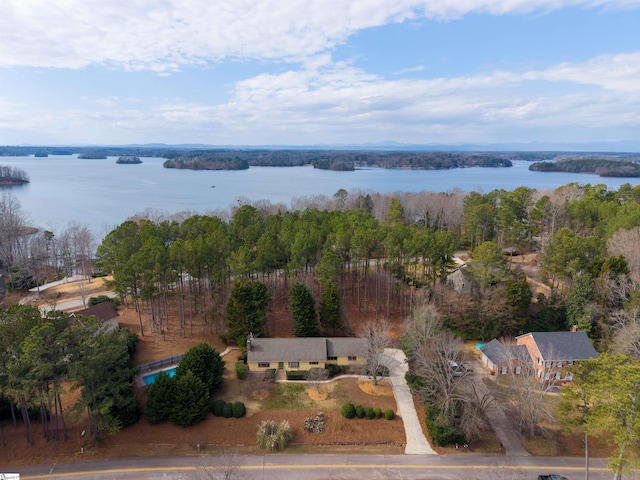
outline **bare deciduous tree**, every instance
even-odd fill
[[[479,388],[475,382],[469,381],[463,387],[463,406],[460,424],[463,432],[466,439],[471,439],[479,437],[485,432],[489,431],[491,427],[487,417],[487,411],[493,407],[494,399],[488,391],[484,388]]]
[[[6,269],[11,279],[11,271],[14,263],[18,257],[21,243],[21,237],[24,235],[27,224],[27,219],[21,208],[19,201],[13,195],[4,193],[0,199],[0,261]]]
[[[307,376],[307,381],[314,389],[318,393],[320,393],[322,387],[329,377],[327,369],[322,368],[311,368]]]
[[[640,284],[640,227],[636,227],[631,229],[622,229],[617,231],[607,242],[607,251],[610,256],[623,255],[627,261],[629,268],[631,277],[636,284]]]
[[[419,392],[424,399],[438,406],[445,417],[454,416],[456,403],[460,401],[464,401],[469,382],[472,380],[472,372],[461,367],[461,361],[460,352],[464,342],[448,330],[442,330],[417,348],[412,354],[412,369],[415,375],[421,378]]]
[[[385,349],[390,347],[390,343],[389,334],[391,330],[391,324],[385,319],[380,319],[366,323],[360,330],[359,336],[366,339],[367,348],[366,357],[366,374],[371,376],[374,385],[377,385],[384,370],[390,371],[393,365],[390,365],[391,359],[388,355],[385,355]]]
[[[541,422],[554,419],[547,396],[554,389],[551,367],[545,364],[539,374],[535,367],[531,364],[522,364],[518,374],[515,369],[511,369],[511,379],[510,388],[511,400],[517,414],[520,430],[532,437],[536,435],[536,429]]]

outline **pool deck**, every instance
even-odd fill
[[[158,373],[164,371],[170,370],[176,367],[179,363],[175,363],[171,364],[168,364],[159,369],[145,371],[144,373],[140,373],[134,376],[134,386],[143,388],[149,386],[144,381],[144,377]],[[224,351],[220,353],[220,356],[223,357],[233,350],[238,350],[238,347],[227,347]]]

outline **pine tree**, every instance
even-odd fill
[[[185,353],[176,370],[175,378],[180,378],[186,375],[190,371],[203,382],[211,395],[221,388],[223,382],[223,378],[225,363],[217,351],[207,343],[203,342],[192,347]]]
[[[250,332],[257,337],[262,336],[266,322],[266,310],[268,305],[269,297],[268,289],[264,283],[260,282],[238,281],[233,286],[226,308],[226,314],[228,333],[229,339],[241,339],[246,338]]]
[[[189,370],[184,376],[176,379],[176,390],[174,400],[174,405],[170,417],[171,420],[175,425],[184,427],[196,424],[205,419],[209,409],[209,396],[206,385]]]
[[[294,327],[294,334],[298,337],[310,337],[319,335],[317,315],[315,309],[315,301],[309,289],[302,283],[297,282],[293,285],[290,291],[290,302],[292,310],[292,315]]]
[[[338,329],[343,327],[342,316],[341,302],[335,283],[329,282],[324,289],[322,296],[319,316],[321,325],[325,328]]]
[[[145,415],[149,423],[155,424],[165,420],[169,419],[173,410],[174,403],[174,399],[176,392],[176,381],[164,372],[160,372],[157,376],[154,382],[150,387],[147,402],[145,408]]]

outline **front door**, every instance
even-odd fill
[[[284,364],[283,362],[279,362],[278,365],[278,369],[282,369],[284,368]]]

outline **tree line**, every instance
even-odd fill
[[[31,419],[36,418],[41,421],[42,435],[48,440],[66,440],[68,436],[66,417],[61,398],[66,388],[80,389],[81,393],[74,410],[78,413],[87,412],[87,431],[97,440],[102,433],[113,432],[136,422],[139,417],[139,408],[132,386],[133,375],[138,372],[132,362],[137,336],[125,329],[108,332],[102,323],[92,317],[72,316],[55,310],[43,316],[37,307],[16,305],[0,311],[0,386],[1,420],[11,419],[15,428],[20,417],[25,427],[26,441],[31,445],[34,440]],[[0,443],[5,443],[0,429]]]

